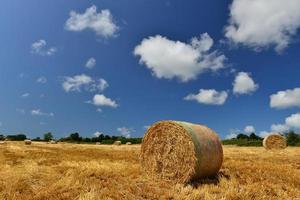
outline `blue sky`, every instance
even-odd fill
[[[91,136],[97,132],[113,135],[122,135],[136,137],[144,136],[145,127],[159,120],[172,119],[204,124],[215,130],[222,138],[231,137],[241,131],[250,132],[254,131],[263,136],[272,131],[279,132],[291,129],[300,130],[300,68],[299,51],[300,4],[298,0],[288,0],[284,6],[280,0],[271,1],[245,0],[222,1],[142,0],[61,1],[57,0],[47,1],[30,0],[28,1],[6,0],[0,2],[0,93],[0,132],[6,134],[25,133],[30,137],[42,136],[44,132],[51,131],[58,138],[77,130],[82,136]]]

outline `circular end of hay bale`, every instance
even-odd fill
[[[287,145],[285,137],[280,135],[281,134],[278,134],[274,133],[269,135],[264,138],[263,143],[264,148],[269,150],[272,149],[283,149],[287,147]]]
[[[116,141],[112,144],[117,145],[121,145],[121,141]]]
[[[185,122],[171,121],[160,121],[151,126],[147,131],[143,139],[141,150],[141,163],[144,169],[148,174],[157,176],[160,178],[171,180],[180,183],[185,183],[198,178],[213,176],[218,172],[222,164],[223,158],[223,154],[222,145],[218,136],[214,131],[205,126],[193,124]]]
[[[27,145],[31,145],[32,143],[32,141],[27,139],[28,140],[24,140],[26,146]]]

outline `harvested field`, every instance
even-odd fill
[[[24,145],[24,142],[8,142],[0,147],[0,199],[7,200],[62,200],[77,199],[81,200],[116,199],[241,199],[285,199],[295,200],[300,198],[300,148],[287,147],[286,149],[278,151],[268,151],[261,147],[244,147],[224,146],[224,161],[218,177],[198,181],[191,184],[175,184],[167,181],[151,179],[143,171],[139,162],[140,145],[124,145],[120,146],[110,145],[92,145],[64,144],[50,145],[34,142],[30,146]]]

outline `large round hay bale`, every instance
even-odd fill
[[[275,133],[276,134],[271,134],[265,137],[263,141],[263,144],[264,148],[269,149],[282,149],[286,148],[287,145],[285,137]]]
[[[117,145],[121,145],[121,141],[116,141],[112,144]]]
[[[151,126],[147,131],[143,139],[141,149],[141,163],[146,172],[152,175],[155,175],[161,178],[168,179],[180,183],[185,183],[196,179],[215,175],[219,170],[223,161],[223,151],[221,142],[217,134],[212,130],[205,126],[185,122],[173,121],[160,121]]]
[[[31,145],[32,141],[31,143],[31,140],[27,139],[25,141],[24,139],[25,145]]]

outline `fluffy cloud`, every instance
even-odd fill
[[[276,51],[281,51],[287,47],[291,41],[292,37],[296,34],[300,26],[300,11],[299,13],[300,4],[300,0],[285,0],[284,2],[281,0],[234,0],[230,8],[230,17],[229,24],[225,29],[225,36],[235,43],[239,43],[254,49],[266,48],[270,46],[274,46]]]
[[[209,89],[205,90],[206,89],[200,89],[198,94],[190,94],[183,99],[188,100],[195,100],[199,103],[211,105],[223,105],[225,102],[228,96],[227,92],[225,91],[221,91],[219,92],[213,89]]]
[[[143,64],[152,71],[153,75],[159,78],[164,78],[168,79],[177,78],[181,81],[184,82],[194,79],[201,73],[207,70],[216,71],[224,67],[224,63],[226,59],[225,56],[216,51],[210,52],[208,51],[212,48],[213,42],[212,38],[206,33],[204,33],[198,38],[192,38],[191,43],[186,43],[179,41],[174,41],[162,36],[158,35],[151,37],[143,39],[141,43],[135,47],[134,52],[134,56],[140,56],[140,63]]]
[[[292,114],[291,116],[287,117],[285,121],[287,126],[288,126],[292,128],[300,128],[300,113],[295,113],[297,114]]]
[[[57,50],[55,47],[49,47],[48,49],[47,45],[47,42],[44,40],[42,39],[38,41],[33,43],[31,46],[31,52],[35,54],[46,56],[50,56],[55,54]]]
[[[230,139],[238,137],[237,136],[237,134],[235,133],[230,133],[224,137],[226,138],[224,139]]]
[[[264,138],[269,135],[274,133],[266,131],[261,131],[259,134],[260,137]]]
[[[290,128],[288,125],[284,124],[272,124],[271,126],[271,130],[272,132],[283,133],[289,130]]]
[[[22,98],[26,98],[30,96],[30,94],[29,93],[25,93],[21,95]]]
[[[97,131],[93,134],[95,137],[99,137],[101,135],[105,135],[101,132]]]
[[[85,65],[85,67],[91,69],[95,67],[96,63],[96,59],[92,57],[88,59]]]
[[[233,93],[236,94],[250,94],[258,89],[259,86],[253,80],[250,76],[250,74],[245,72],[240,72],[236,75],[235,79],[233,83]]]
[[[294,88],[296,89],[291,89],[277,92],[277,93],[270,96],[270,107],[275,108],[284,109],[282,108],[296,107],[300,107],[300,88]]]
[[[93,5],[89,8],[87,8],[85,12],[82,14],[75,12],[77,11],[72,11],[71,10],[69,19],[66,21],[65,26],[66,30],[78,32],[81,31],[88,29],[95,31],[96,34],[105,38],[115,36],[119,28],[114,22],[113,17],[110,12],[109,10],[101,10],[98,14],[97,11],[97,7]]]
[[[47,113],[43,112],[39,109],[33,109],[31,112],[32,115],[40,116],[44,116],[53,117],[54,115],[54,113],[50,112],[52,113]]]
[[[117,128],[117,131],[123,136],[127,138],[129,138],[130,137],[132,132],[135,132],[135,130],[130,128],[124,127],[119,127],[121,128]]]
[[[107,97],[106,97],[102,94],[98,94],[94,95],[92,102],[92,104],[93,104],[97,106],[106,106],[115,108],[118,107],[118,104],[113,100]]]
[[[35,81],[38,83],[44,84],[47,83],[47,78],[46,78],[42,76],[40,77]]]
[[[91,92],[100,91],[100,92],[104,90],[109,86],[107,82],[103,79],[102,78],[98,80],[94,79],[91,77],[87,75],[83,74],[79,75],[76,75],[72,77],[64,77],[62,85],[63,89],[67,92],[79,92],[82,90],[88,91]]]
[[[253,126],[249,125],[244,128],[244,132],[248,134],[255,133],[255,128]]]

